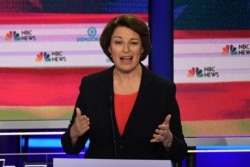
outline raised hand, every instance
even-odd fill
[[[72,139],[72,142],[75,143],[75,142],[79,136],[83,135],[87,131],[89,130],[90,126],[90,122],[89,118],[85,115],[82,115],[82,113],[80,109],[78,108],[76,108],[76,116],[74,122],[74,123],[71,128],[70,131],[70,135]]]
[[[149,141],[152,142],[162,142],[165,147],[168,147],[169,143],[172,143],[173,139],[173,135],[170,130],[169,126],[170,118],[171,120],[171,116],[170,114],[166,116],[164,122],[158,126],[157,130],[156,128],[154,135],[153,133],[153,138]]]

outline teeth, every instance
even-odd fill
[[[121,59],[132,59],[132,57],[130,56],[128,57],[121,57]]]

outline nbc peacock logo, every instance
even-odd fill
[[[23,30],[19,32],[15,31],[10,31],[6,33],[4,38],[6,42],[7,41],[34,41],[36,40],[36,36],[32,34],[32,30]]]
[[[20,34],[15,31],[8,31],[10,32],[6,33],[5,38],[6,41],[20,41],[21,39]]]
[[[221,54],[224,55],[238,55],[237,48],[235,46],[231,45],[226,45],[226,46],[222,48],[222,50]]]
[[[197,78],[203,77],[203,73],[202,70],[197,67],[192,67],[192,68],[188,70],[188,72],[187,76],[190,77],[195,77],[193,76],[199,77]]]
[[[192,78],[196,77],[197,78],[210,78],[219,77],[219,71],[218,73],[215,69],[215,66],[207,66],[209,67],[205,67],[202,69],[198,67],[192,67],[192,68],[188,70],[187,77]]]
[[[35,61],[38,62],[51,62],[51,55],[46,52],[39,52],[36,56],[36,57]]]
[[[245,55],[250,55],[250,44],[244,43],[246,44],[241,44],[237,46],[231,45],[226,45],[226,46],[222,48],[221,54],[224,56],[231,55],[233,56],[238,55],[247,56]]]
[[[35,61],[38,62],[53,62],[55,63],[64,62],[68,61],[66,60],[66,56],[64,56],[62,51],[54,51],[50,52],[38,52],[40,53],[36,54]]]

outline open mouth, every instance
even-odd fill
[[[119,58],[122,60],[126,60],[124,61],[128,60],[132,60],[132,56],[126,56]]]

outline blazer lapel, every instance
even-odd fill
[[[114,66],[110,67],[112,68],[107,69],[107,71],[103,74],[102,81],[100,84],[100,92],[101,92],[108,97],[111,96],[113,97],[114,96],[113,87],[113,72]]]
[[[114,107],[114,98],[113,81],[113,74],[114,66],[110,68],[103,74],[102,80],[103,82],[99,84],[101,85],[99,89],[106,98],[108,106],[107,115],[109,115],[111,120],[110,120],[112,124],[112,129],[117,137],[121,136],[119,134],[118,127],[115,116]]]

